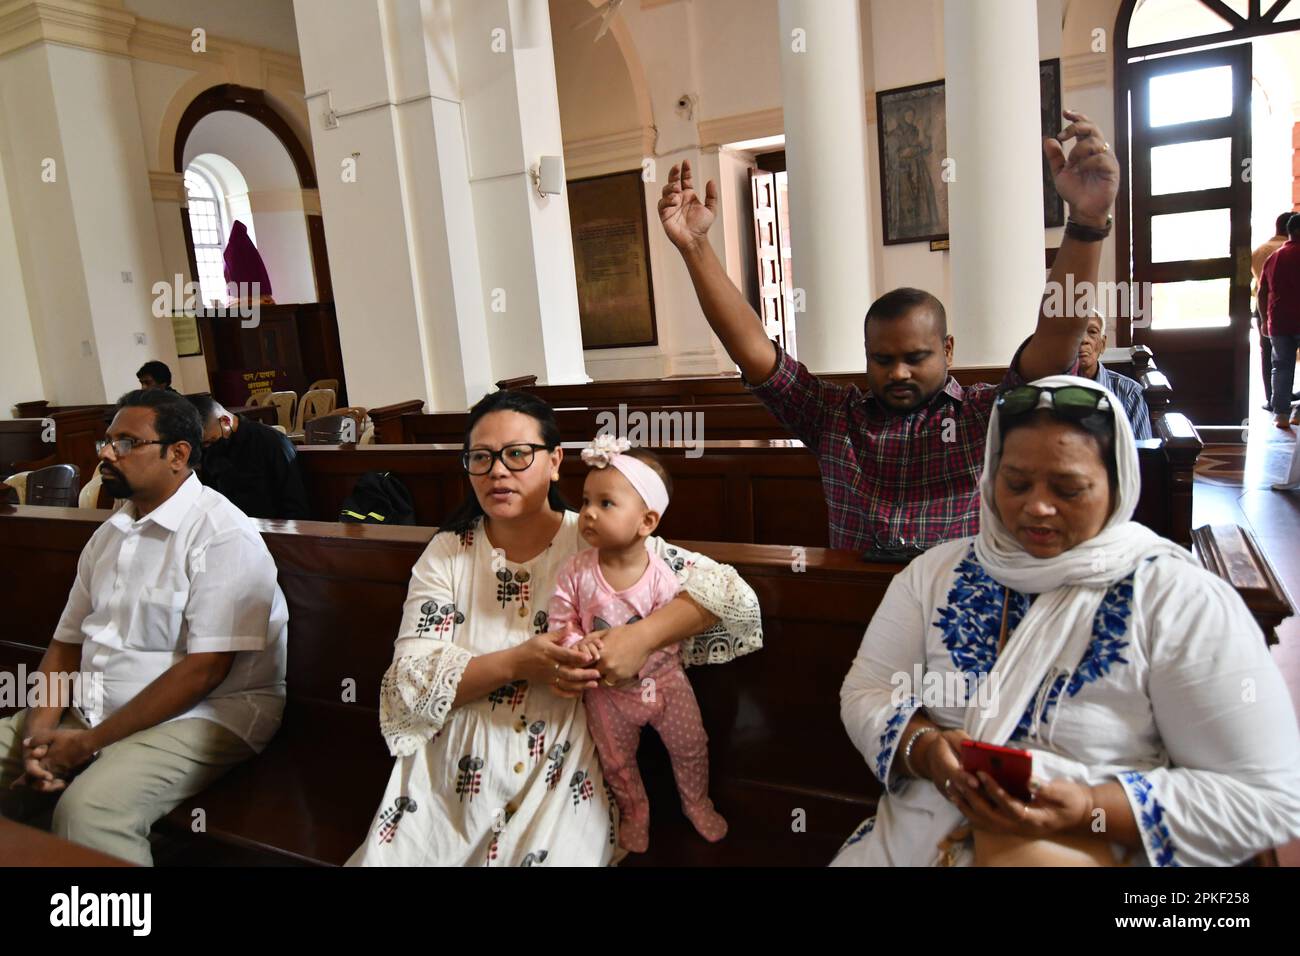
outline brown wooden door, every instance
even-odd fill
[[[1251,47],[1248,43],[1194,53],[1152,58],[1131,65],[1132,278],[1139,284],[1143,315],[1135,313],[1131,327],[1131,342],[1149,345],[1177,390],[1178,409],[1199,425],[1236,424],[1248,415],[1248,370],[1251,189],[1248,158],[1251,154]]]

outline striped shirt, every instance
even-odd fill
[[[1149,439],[1153,437],[1149,413],[1141,385],[1136,381],[1122,374],[1106,369],[1102,363],[1098,360],[1098,371],[1095,381],[1112,392],[1119,400],[1132,426],[1135,439],[1140,440]]]

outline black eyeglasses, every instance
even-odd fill
[[[516,472],[525,470],[530,467],[538,450],[549,450],[549,446],[543,444],[525,443],[513,443],[505,446],[497,452],[486,449],[470,449],[462,452],[462,464],[467,473],[474,476],[481,476],[489,473],[497,460],[501,461],[508,470]]]
[[[1003,416],[1019,416],[1036,410],[1041,404],[1042,396],[1046,395],[1049,406],[1057,415],[1070,421],[1079,422],[1090,416],[1111,410],[1111,405],[1104,394],[1096,390],[1078,386],[1044,387],[1025,385],[1007,390],[998,397],[996,405]]]
[[[135,447],[154,444],[163,445],[171,444],[171,442],[160,440],[143,440],[126,437],[113,440],[96,440],[95,445],[97,454],[101,453],[105,447],[112,446],[115,457],[120,458],[129,454]]]

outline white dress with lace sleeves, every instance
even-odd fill
[[[392,662],[380,685],[380,728],[392,756],[403,757],[413,754],[441,729],[451,709],[461,677],[473,654],[456,643],[457,625],[465,622],[464,612],[457,607],[453,576],[460,540],[453,534],[438,534],[414,566]]]
[[[682,661],[687,666],[727,662],[762,648],[762,624],[759,603],[754,591],[731,566],[719,563],[703,555],[672,545],[660,538],[653,536],[647,539],[652,551],[666,562],[675,573],[682,588],[696,603],[719,619],[711,628],[682,642]]]
[[[464,535],[438,533],[415,565],[394,656],[381,690],[381,729],[396,758],[383,799],[349,864],[368,866],[598,866],[616,861],[616,810],[606,787],[580,700],[557,697],[548,686],[515,679],[477,699],[453,705],[461,676],[472,657],[510,649],[547,630],[547,607],[557,571],[579,548],[576,517],[570,512],[549,547],[527,563],[513,563],[496,556],[480,523]]]

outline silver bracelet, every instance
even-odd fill
[[[905,768],[912,777],[919,778],[919,776],[913,768],[910,762],[910,757],[915,744],[919,738],[925,734],[933,732],[938,732],[938,728],[933,726],[927,726],[920,728],[911,735],[903,751],[903,760]]]

